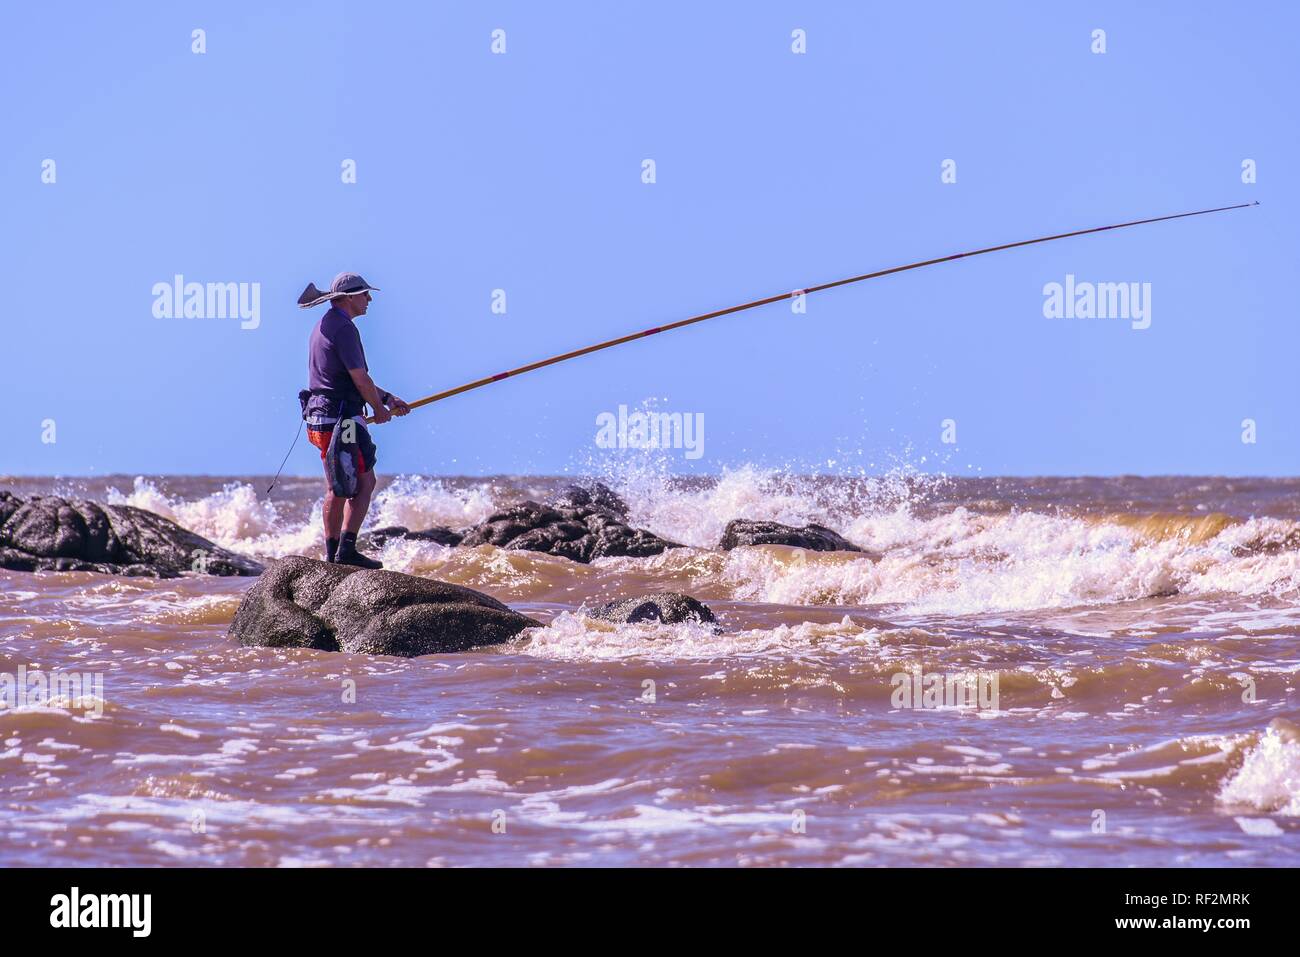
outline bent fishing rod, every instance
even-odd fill
[[[993,246],[893,267],[763,298],[636,332],[531,363],[424,397],[407,405],[413,409],[535,370],[657,334],[815,292],[965,258],[1021,247],[1101,232],[1255,206],[1260,202],[1246,203],[1168,215],[1078,230]],[[373,423],[373,416],[366,418],[367,422]]]

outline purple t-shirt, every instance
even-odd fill
[[[359,332],[351,318],[338,309],[330,308],[313,330],[309,341],[308,386],[311,390],[323,389],[351,395],[358,395],[348,369],[368,369]],[[337,413],[337,406],[320,396],[313,396],[308,409],[318,409],[332,416]]]

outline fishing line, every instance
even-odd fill
[[[298,430],[292,443],[272,481],[266,492],[268,496],[277,483],[281,473],[301,434],[304,419],[300,419]]]

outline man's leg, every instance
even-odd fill
[[[341,499],[334,495],[327,482],[322,512],[326,543],[326,562],[333,562],[337,551],[341,532],[344,522],[347,500]]]
[[[344,521],[345,500],[338,498],[332,493],[329,473],[327,465],[325,471],[325,493],[322,510],[323,523],[326,542],[326,562],[334,562]],[[319,450],[323,467],[325,464],[326,454],[332,431],[323,431],[309,427],[308,436],[310,443]]]
[[[365,518],[376,483],[373,471],[368,471],[358,476],[357,494],[351,499],[347,500],[343,520],[344,529],[341,536],[336,559],[338,563],[354,565],[374,569],[382,568],[382,563],[356,551],[356,536]]]
[[[363,523],[368,510],[376,483],[374,471],[368,471],[358,476],[357,493],[353,498],[346,501],[343,517],[343,525],[346,531],[354,535],[358,533]]]

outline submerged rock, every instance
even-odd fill
[[[289,647],[413,657],[503,643],[527,628],[541,626],[538,621],[515,612],[489,596],[461,586],[385,570],[368,570],[293,556],[276,561],[244,597],[227,634],[244,646]]]
[[[627,598],[604,604],[587,613],[589,617],[619,623],[656,622],[670,624],[691,621],[713,624],[717,623],[716,617],[708,607],[691,596],[679,593],[660,593]]]
[[[159,515],[133,506],[106,505],[51,496],[33,496],[25,500],[0,490],[0,567],[25,571],[91,571],[109,574],[169,578],[191,571],[221,576],[249,576],[261,574],[263,566],[250,558],[231,552]]]
[[[1237,545],[1233,547],[1231,553],[1233,557],[1247,557],[1255,555],[1275,555],[1283,552],[1300,550],[1300,529],[1293,529],[1282,535],[1278,533],[1257,536],[1247,543]]]
[[[863,552],[862,548],[854,545],[832,530],[821,525],[811,524],[798,528],[775,522],[738,519],[727,524],[718,547],[723,550],[730,550],[739,546],[776,544],[797,547],[817,551],[842,551]]]
[[[489,544],[508,549],[537,551],[586,563],[596,558],[618,556],[643,557],[657,555],[668,549],[682,546],[662,539],[650,532],[632,528],[608,508],[592,505],[574,507],[548,506],[528,501],[491,515],[482,523],[465,531],[461,544],[467,546]]]
[[[462,535],[448,527],[437,526],[421,531],[412,531],[402,526],[389,526],[372,530],[358,537],[358,545],[364,550],[380,548],[390,540],[402,540],[431,541],[441,545],[452,546],[460,544]]]

